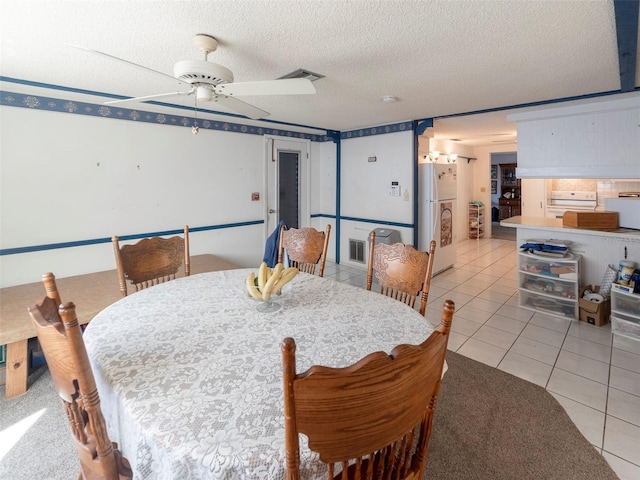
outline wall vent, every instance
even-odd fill
[[[349,260],[354,262],[365,263],[365,241],[352,239],[349,239]]]

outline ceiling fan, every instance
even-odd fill
[[[217,49],[218,41],[213,37],[206,34],[196,34],[193,39],[193,43],[204,55],[204,60],[186,60],[178,61],[174,66],[174,76],[169,75],[135,63],[99,51],[76,45],[71,46],[140,68],[178,81],[189,88],[184,91],[178,91],[105,102],[105,104],[118,104],[128,102],[139,102],[166,97],[186,95],[194,95],[197,102],[215,102],[237,113],[253,119],[265,118],[270,113],[235,98],[240,96],[285,95],[315,94],[316,90],[311,81],[306,78],[287,78],[274,80],[245,82],[234,82],[233,73],[228,68],[207,60],[209,54]]]

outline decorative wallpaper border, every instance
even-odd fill
[[[67,100],[37,95],[24,94],[0,90],[0,106],[6,106],[81,115],[174,126],[190,127],[194,126],[195,117],[176,115],[110,106],[99,104]],[[326,142],[333,141],[333,137],[328,135],[318,135],[281,129],[259,127],[246,125],[225,121],[215,121],[204,119],[197,119],[198,128],[204,129],[256,135],[271,135],[305,139],[315,142]]]
[[[409,121],[396,124],[392,124],[353,130],[340,133],[340,139],[347,139],[378,135],[408,131],[413,131],[413,122]]]
[[[338,135],[341,140],[413,130],[413,122],[405,122],[342,132],[329,131],[324,135],[311,134],[283,129],[269,128],[246,125],[232,122],[201,119],[185,115],[177,115],[134,109],[124,108],[92,103],[68,100],[45,96],[17,93],[4,90],[0,90],[0,106],[6,106],[79,115],[174,126],[191,127],[197,122],[198,127],[204,129],[256,135],[270,135],[304,139],[316,142],[335,142]],[[212,113],[202,110],[197,110],[204,113]]]

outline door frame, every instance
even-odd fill
[[[265,241],[275,228],[277,224],[274,220],[271,225],[269,210],[271,208],[278,209],[278,196],[272,197],[271,194],[278,192],[278,162],[273,160],[279,150],[300,152],[299,165],[299,182],[298,186],[299,196],[299,203],[300,227],[309,227],[311,215],[310,168],[310,158],[311,144],[310,140],[273,135],[264,135],[265,140],[264,145],[263,182],[264,200],[263,204],[264,236]],[[270,168],[274,163],[276,168]],[[276,202],[275,206],[269,202]]]

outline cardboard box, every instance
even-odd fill
[[[614,229],[618,229],[618,212],[601,212],[579,211],[565,211],[563,215],[563,226],[568,227],[588,229],[601,229],[605,230]]]
[[[598,303],[582,298],[585,290],[590,290],[595,293],[599,293],[601,287],[597,285],[595,286],[588,285],[580,288],[579,305],[579,320],[598,326],[602,326],[608,323],[611,311],[611,302],[610,297],[606,297],[604,301]]]

